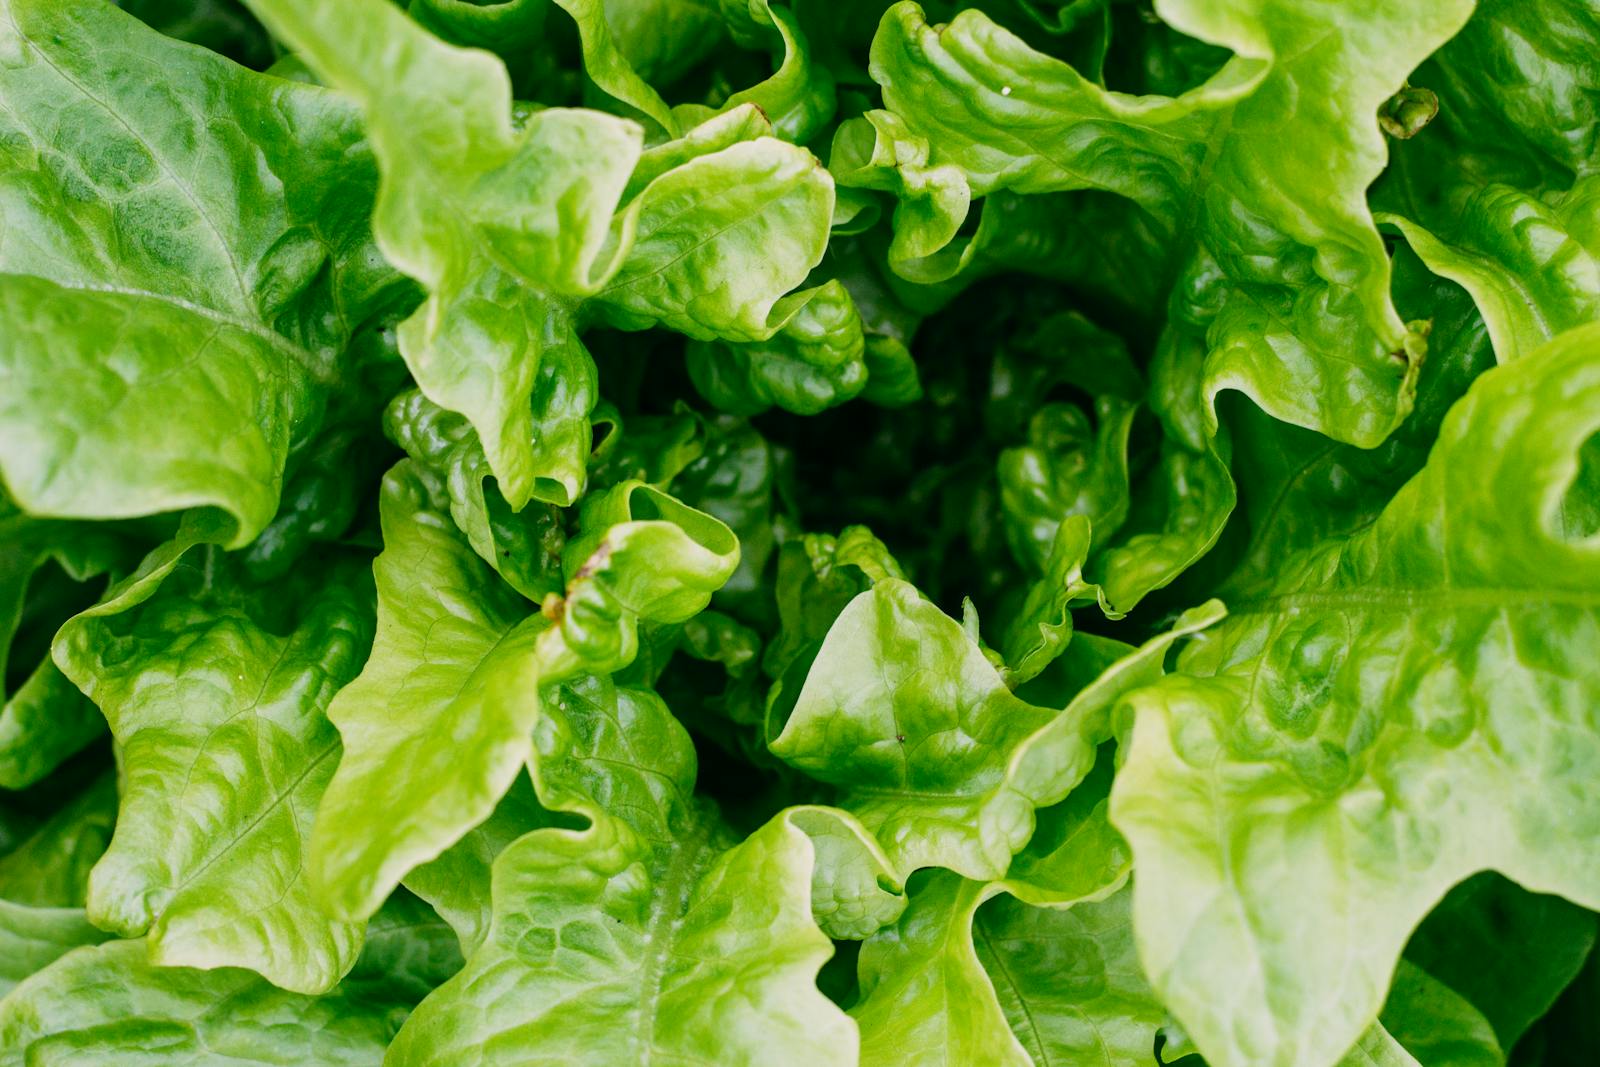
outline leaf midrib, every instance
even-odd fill
[[[675,851],[653,894],[647,919],[638,987],[640,1062],[647,1065],[655,1060],[654,1031],[662,989],[664,965],[687,917],[688,899],[705,868],[714,827],[704,812],[695,812],[690,819],[691,829]]]

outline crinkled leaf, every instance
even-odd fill
[[[504,67],[493,56],[447,45],[380,0],[327,5],[301,0],[253,0],[252,9],[320,75],[359,103],[383,174],[372,226],[386,257],[429,290],[427,302],[400,326],[400,350],[425,395],[471,421],[508,503],[517,510],[535,496],[569,505],[581,491],[582,460],[576,468],[535,439],[532,399],[546,351],[579,348],[571,319],[577,301],[599,289],[615,271],[631,237],[631,215],[613,232],[613,215],[641,147],[641,132],[630,122],[595,112],[554,108],[536,112],[519,126],[512,121],[510,84]]]
[[[491,917],[491,872],[493,862],[506,847],[532,829],[556,822],[556,817],[539,805],[527,778],[519,775],[489,817],[466,833],[437,858],[410,871],[404,878],[405,887],[427,902],[455,931],[466,954],[476,950],[486,937]]]
[[[1484,374],[1448,416],[1427,464],[1369,527],[1284,559],[1255,589],[1234,596],[1229,621],[1188,647],[1177,674],[1133,698],[1138,716],[1130,752],[1114,791],[1113,816],[1135,849],[1140,950],[1156,987],[1212,1063],[1328,1065],[1374,1013],[1408,932],[1449,885],[1488,867],[1531,887],[1595,906],[1592,839],[1600,822],[1581,788],[1599,754],[1588,665],[1597,636],[1600,577],[1593,540],[1569,540],[1554,520],[1600,411],[1600,332],[1588,326],[1515,363]]]
[[[318,428],[330,389],[342,384],[341,350],[355,327],[381,302],[396,276],[372,251],[363,215],[375,178],[354,111],[323,90],[254,74],[207,52],[164,38],[108,5],[9,0],[0,10],[6,33],[0,75],[0,140],[6,145],[0,201],[0,315],[8,323],[0,349],[0,471],[12,496],[30,513],[108,519],[204,506],[225,510],[236,523],[224,536],[234,546],[248,542],[272,518],[290,456]]]
[[[283,991],[246,970],[154,966],[142,941],[118,941],[70,952],[17,987],[0,1004],[0,1063],[6,1067],[67,1062],[79,1067],[120,1067],[130,1063],[212,1065],[311,1063],[333,1067],[379,1067],[387,1045],[416,999],[460,965],[453,935],[443,923],[414,901],[399,903],[373,920],[371,943],[356,969],[336,990],[319,998]]]
[[[1000,452],[998,474],[1007,533],[1015,557],[1035,573],[1043,571],[1055,552],[1062,522],[1072,516],[1084,516],[1094,546],[1106,545],[1126,519],[1129,506],[1128,442],[1138,407],[1107,395],[1098,401],[1094,426],[1079,407],[1060,402],[1038,406],[1027,424],[1027,444]]]
[[[59,633],[55,648],[56,663],[103,709],[117,747],[123,795],[115,837],[91,876],[88,910],[95,923],[126,937],[148,936],[153,963],[166,965],[252,968],[285,989],[316,994],[332,987],[354,962],[361,943],[361,926],[328,919],[313,901],[304,860],[311,821],[339,758],[339,738],[324,713],[335,691],[355,676],[372,640],[372,612],[364,558],[334,555],[323,567],[302,569],[287,586],[251,587],[217,549],[201,547],[184,554],[168,550],[164,564],[119,584],[104,603],[76,617]]]
[[[1396,225],[1430,269],[1465,286],[1483,313],[1497,356],[1503,362],[1527,354],[1564,330],[1600,317],[1600,177],[1584,177],[1554,203],[1501,184],[1485,185],[1465,202],[1452,226],[1430,231],[1400,215],[1382,214],[1379,219]]]
[[[1380,441],[1406,413],[1420,345],[1396,315],[1388,296],[1388,262],[1363,198],[1386,155],[1375,112],[1408,71],[1459,28],[1470,8],[1465,4],[1325,10],[1316,18],[1286,0],[1204,5],[1173,0],[1160,13],[1179,30],[1231,48],[1236,56],[1203,84],[1177,97],[1112,94],[972,10],[934,28],[913,2],[892,7],[873,43],[872,70],[888,110],[926,142],[928,155],[914,167],[955,167],[974,197],[1005,189],[1029,194],[1095,188],[1131,198],[1193,249],[1172,303],[1178,329],[1207,329],[1206,395],[1238,388],[1276,416],[1368,447]],[[1298,147],[1291,157],[1279,150],[1286,137]],[[955,236],[948,223],[937,236]]]
[[[370,914],[408,871],[434,858],[490,815],[530,751],[532,730],[540,715],[540,687],[578,671],[612,672],[634,658],[639,618],[680,621],[701,609],[738,563],[738,544],[723,524],[639,483],[625,483],[585,501],[582,533],[567,546],[567,596],[548,607],[555,624],[499,580],[458,533],[423,473],[406,460],[384,478],[382,509],[385,550],[374,565],[379,597],[378,635],[363,673],[337,696],[328,713],[344,739],[344,755],[318,813],[309,865],[330,910],[355,920]],[[431,783],[425,794],[412,787],[418,777]]]
[[[836,279],[810,292],[807,300],[772,338],[760,343],[692,342],[688,351],[688,369],[697,390],[717,409],[736,415],[754,415],[774,405],[797,414],[813,414],[852,399],[868,384],[868,374],[861,323],[848,292]]]
[[[700,340],[760,341],[772,336],[807,302],[805,293],[784,298],[822,258],[834,199],[833,181],[808,151],[769,137],[758,137],[691,159],[651,180],[631,206],[637,217],[634,242],[620,269],[594,297],[594,310],[613,326],[632,330],[659,323]]]
[[[741,844],[707,802],[692,797],[695,763],[690,740],[654,694],[590,679],[559,689],[557,709],[541,722],[534,774],[542,803],[584,815],[585,829],[536,829],[504,851],[494,865],[494,914],[487,939],[462,973],[427,1000],[402,1029],[390,1057],[394,1065],[447,1064],[491,1053],[521,1058],[596,1057],[620,1064],[669,1059],[700,1062],[854,1063],[855,1027],[815,989],[815,973],[832,949],[812,918],[813,907],[830,926],[853,929],[897,898],[868,878],[866,885],[841,880],[873,853],[869,839],[847,816],[800,808],[780,815]],[[817,825],[827,845],[813,845],[806,826]]]
[[[1174,640],[1214,622],[1222,613],[1216,602],[1197,609],[1101,677],[1062,711],[1031,706],[1017,697],[964,629],[902,580],[890,578],[856,597],[829,630],[791,713],[771,749],[785,761],[844,790],[843,802],[882,842],[902,873],[924,866],[944,866],[971,878],[998,879],[1034,830],[1034,810],[1060,801],[1093,768],[1096,746],[1111,736],[1110,707],[1121,692],[1159,676],[1163,654]]]
[[[1064,650],[1072,635],[1072,619],[1070,608],[1074,600],[1092,593],[1092,587],[1082,578],[1082,566],[1090,550],[1091,524],[1085,515],[1072,515],[1058,525],[1043,576],[1029,587],[1022,607],[1006,626],[1002,649],[1005,665],[1001,673],[1008,686],[1015,689],[1035,677]]]
[[[465,418],[438,406],[416,389],[398,395],[384,413],[386,433],[416,462],[443,485],[451,517],[474,550],[521,594],[536,601],[561,588],[559,560],[565,543],[557,507],[537,502],[513,513],[495,482],[479,439]]]
[[[780,552],[774,593],[779,619],[779,632],[764,654],[763,668],[771,677],[782,678],[797,661],[806,668],[840,613],[857,594],[888,578],[905,579],[905,574],[886,546],[864,526],[846,527],[838,536],[811,533],[785,544]]]
[[[1373,189],[1380,220],[1396,224],[1429,267],[1467,287],[1482,311],[1501,361],[1525,354],[1564,329],[1593,319],[1600,302],[1596,223],[1600,187],[1591,175],[1600,153],[1593,131],[1600,112],[1595,103],[1597,80],[1588,43],[1600,30],[1600,15],[1583,0],[1536,0],[1530,3],[1483,0],[1467,25],[1414,75],[1415,91],[1433,98],[1437,113],[1420,133],[1395,145],[1393,164]]]

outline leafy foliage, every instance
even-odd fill
[[[288,1063],[441,1067],[480,1063],[1320,1067],[1575,1067],[1600,1061],[1600,803],[1600,16],[1591,0],[492,0],[0,0],[0,1066]]]

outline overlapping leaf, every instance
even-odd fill
[[[773,749],[782,759],[843,790],[843,803],[881,840],[903,875],[923,866],[943,866],[975,879],[998,879],[1034,831],[1034,811],[1060,801],[1092,769],[1098,744],[1111,738],[1110,707],[1123,691],[1159,676],[1163,654],[1174,640],[1214,622],[1222,613],[1215,602],[1185,616],[1175,627],[1110,668],[1063,710],[1036,707],[1015,696],[969,634],[903,580],[888,578],[856,597],[832,625]]]
[[[877,142],[893,122],[909,127],[897,143],[921,146],[903,168],[900,147],[858,151],[878,172],[900,167],[900,183],[927,212],[905,216],[897,229],[898,255],[916,277],[927,273],[914,266],[951,242],[962,214],[960,184],[974,197],[1005,189],[1026,194],[1096,188],[1133,199],[1176,239],[1194,243],[1170,304],[1171,329],[1204,331],[1204,393],[1238,388],[1275,416],[1368,447],[1380,441],[1405,415],[1422,345],[1399,319],[1388,297],[1388,262],[1363,198],[1382,166],[1385,152],[1375,113],[1408,71],[1461,27],[1468,5],[1349,7],[1312,17],[1292,3],[1164,4],[1161,14],[1182,32],[1232,48],[1235,57],[1201,85],[1177,97],[1112,94],[971,10],[936,28],[913,2],[891,8],[873,45],[873,71],[890,117],[878,121]],[[959,262],[930,266],[933,278],[953,273]],[[1298,146],[1292,157],[1274,150],[1286,138]]]
[[[298,0],[257,0],[253,7],[332,84],[358,99],[384,173],[373,227],[388,258],[429,289],[429,300],[400,328],[401,349],[424,395],[471,421],[503,495],[515,511],[534,498],[572,505],[584,490],[588,432],[549,433],[551,415],[584,427],[595,402],[592,364],[577,336],[579,306],[592,300],[591,313],[630,330],[660,323],[704,339],[763,340],[781,327],[796,305],[779,301],[821,257],[832,209],[832,183],[805,151],[767,137],[741,141],[667,168],[639,190],[629,187],[644,144],[639,126],[598,112],[551,108],[514,120],[506,69],[491,56],[446,45],[379,0],[330,7]],[[587,4],[575,8],[593,59],[605,22]],[[631,84],[638,76],[623,64],[614,73]],[[644,101],[634,87],[622,91],[632,104]],[[546,364],[558,379],[541,386]]]
[[[722,523],[642,484],[627,482],[586,500],[581,534],[566,547],[566,598],[552,597],[541,614],[495,576],[459,534],[426,474],[407,460],[385,477],[382,504],[385,550],[375,565],[379,597],[378,637],[360,677],[338,695],[328,714],[343,735],[345,754],[318,812],[310,863],[331,910],[354,921],[369,916],[412,867],[433,859],[490,814],[530,753],[545,687],[580,672],[608,673],[627,665],[637,652],[639,620],[681,621],[701,609],[738,564],[738,542]],[[418,779],[431,783],[426,793],[412,787]]]
[[[6,60],[0,66],[0,134],[6,161],[0,181],[0,314],[7,324],[0,345],[0,471],[12,498],[30,514],[79,518],[115,518],[204,506],[225,510],[235,521],[224,539],[237,548],[259,533],[276,510],[289,457],[318,430],[330,393],[348,382],[341,354],[350,334],[383,302],[398,276],[371,248],[367,218],[376,177],[355,110],[324,90],[253,74],[216,56],[164,38],[108,5],[9,0],[0,10]]]
[[[1235,596],[1228,621],[1189,647],[1176,675],[1134,698],[1139,720],[1114,795],[1114,819],[1135,847],[1140,948],[1154,985],[1208,1057],[1223,1063],[1331,1064],[1374,1014],[1407,933],[1450,884],[1483,867],[1593,906],[1595,814],[1581,786],[1599,752],[1588,663],[1597,634],[1600,578],[1593,536],[1564,523],[1565,495],[1591,491],[1578,477],[1585,444],[1600,425],[1600,335],[1593,326],[1568,333],[1525,359],[1482,376],[1446,419],[1428,463],[1369,527],[1285,560],[1246,597]]]
[[[122,795],[116,834],[89,881],[88,912],[94,923],[127,938],[146,935],[154,964],[251,968],[285,989],[315,994],[331,988],[354,962],[361,945],[361,925],[329,919],[313,899],[306,871],[309,828],[340,758],[339,738],[325,713],[335,692],[356,675],[371,643],[373,624],[366,556],[336,554],[321,568],[304,568],[287,584],[260,587],[240,579],[235,562],[208,545],[186,551],[181,540],[157,552],[97,606],[69,621],[56,640],[56,663],[104,712],[117,747]]]
[[[460,975],[427,999],[400,1032],[389,1058],[395,1065],[448,1064],[490,1055],[517,1059],[596,1058],[620,1064],[672,1060],[695,1062],[855,1063],[858,1044],[853,1023],[815,988],[814,975],[831,950],[821,929],[856,938],[897,914],[903,900],[878,882],[889,874],[870,839],[843,812],[792,808],[740,843],[711,803],[693,796],[695,761],[689,738],[656,696],[591,678],[559,689],[559,710],[542,721],[532,767],[542,803],[583,816],[586,827],[536,829],[506,848],[493,865],[494,913],[485,940]]]

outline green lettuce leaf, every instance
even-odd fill
[[[1600,112],[1595,103],[1597,82],[1586,41],[1600,31],[1600,19],[1590,4],[1565,0],[1513,3],[1485,0],[1465,27],[1414,75],[1415,93],[1426,95],[1436,113],[1426,127],[1395,146],[1395,161],[1373,190],[1380,221],[1395,224],[1431,269],[1462,284],[1479,304],[1500,361],[1521,357],[1566,328],[1592,320],[1600,309],[1600,186],[1591,175],[1600,156],[1592,131]]]
[[[559,689],[559,713],[542,720],[532,771],[543,804],[580,815],[586,827],[536,829],[508,847],[493,864],[494,913],[487,937],[460,975],[427,999],[398,1035],[389,1057],[393,1065],[451,1064],[482,1056],[599,1058],[618,1064],[668,1059],[698,1062],[853,1063],[856,1056],[856,1027],[815,988],[815,974],[832,949],[817,923],[839,935],[860,936],[896,914],[902,901],[877,880],[889,874],[859,824],[827,809],[790,809],[740,843],[708,802],[694,797],[695,756],[690,740],[657,696],[591,677]]]
[[[1532,894],[1499,875],[1485,872],[1455,886],[1412,934],[1404,958],[1450,988],[1486,1017],[1502,1049],[1511,1050],[1580,972],[1596,941],[1597,916],[1556,896]]]
[[[77,946],[97,944],[110,936],[89,922],[84,910],[90,868],[102,853],[111,835],[117,798],[114,779],[108,774],[103,775],[13,849],[0,856],[0,999],[18,983]]]
[[[92,580],[127,566],[130,548],[115,531],[90,524],[40,519],[22,514],[0,493],[0,678],[4,678],[4,705],[0,710],[0,787],[16,790],[35,784],[104,731],[104,721],[99,712],[58,669],[49,655],[48,639],[58,625],[93,598]],[[20,684],[9,684],[13,675],[21,678]]]
[[[788,763],[843,790],[842,803],[880,840],[903,876],[923,866],[942,866],[979,880],[999,878],[1034,831],[1036,809],[1057,803],[1092,770],[1098,745],[1111,737],[1110,708],[1124,690],[1158,678],[1164,653],[1173,641],[1213,623],[1222,615],[1219,603],[1205,605],[1110,669],[1063,710],[1034,707],[1016,696],[967,631],[902,580],[888,577],[854,599],[833,624],[771,749]]]
[[[1378,220],[1395,224],[1430,268],[1466,287],[1482,310],[1497,357],[1503,362],[1527,354],[1566,329],[1592,321],[1600,312],[1600,178],[1584,178],[1554,202],[1498,184],[1484,186],[1466,202],[1452,226],[1429,231],[1398,214],[1379,214]]]
[[[527,776],[519,775],[487,819],[475,826],[435,859],[413,869],[403,879],[404,887],[429,904],[455,930],[465,954],[477,950],[486,938],[492,917],[491,876],[493,861],[512,843],[534,828],[559,824],[560,817],[539,805]]]
[[[331,988],[354,963],[361,944],[361,925],[329,919],[314,902],[305,872],[310,825],[339,759],[339,738],[325,713],[335,692],[355,676],[372,640],[373,619],[365,556],[331,553],[321,568],[302,567],[287,581],[259,587],[239,577],[236,559],[209,545],[183,551],[181,541],[158,552],[99,604],[71,620],[56,637],[55,662],[105,713],[118,753],[122,797],[115,837],[91,876],[87,910],[94,923],[125,937],[147,936],[154,965],[250,968],[287,990],[316,994]]]
[[[723,342],[695,342],[688,349],[688,368],[697,390],[717,409],[736,415],[755,415],[774,405],[797,414],[813,414],[853,398],[867,386],[868,374],[861,321],[849,294],[840,282],[833,280],[811,291],[811,297],[769,341],[738,344]]]
[[[1507,1061],[1490,1023],[1468,1000],[1412,963],[1402,960],[1397,969],[1381,1016],[1383,1029],[1424,1067],[1436,1064],[1464,1067],[1499,1067]]]
[[[904,180],[920,189],[953,167],[973,198],[1002,190],[1031,194],[1093,188],[1129,197],[1152,215],[1173,239],[1190,245],[1171,303],[1172,327],[1205,335],[1204,394],[1239,388],[1274,416],[1368,448],[1381,440],[1406,414],[1422,343],[1397,315],[1389,298],[1388,260],[1365,203],[1365,191],[1386,161],[1375,112],[1405,74],[1460,27],[1470,8],[1463,2],[1409,9],[1340,9],[1335,28],[1284,0],[1244,5],[1163,4],[1161,16],[1187,34],[1231,48],[1236,55],[1212,77],[1179,97],[1112,94],[970,9],[937,28],[909,1],[892,7],[873,43],[872,70],[888,111],[926,142],[926,156]],[[927,254],[955,237],[953,205],[907,217],[902,255]],[[897,152],[883,149],[878,169],[898,167]],[[1278,149],[1287,138],[1298,147],[1289,158]],[[925,202],[954,205],[948,194]]]
[[[622,203],[642,150],[642,131],[630,122],[592,111],[550,108],[513,122],[509,77],[495,57],[446,45],[379,0],[330,7],[301,0],[254,0],[253,8],[325,78],[360,104],[384,174],[373,227],[387,258],[429,289],[428,301],[400,327],[400,348],[424,395],[471,422],[506,501],[514,512],[534,498],[569,506],[584,492],[588,418],[595,403],[592,360],[577,337],[579,307],[593,298],[589,314],[629,330],[660,323],[702,339],[762,340],[776,332],[804,299],[780,300],[821,258],[833,205],[833,183],[806,151],[770,138],[741,141],[667,169]],[[580,22],[598,32],[606,23],[598,4],[582,5]],[[585,428],[551,433],[552,412],[558,425]]]
[[[391,296],[397,276],[373,251],[364,215],[376,178],[355,111],[322,89],[254,74],[211,53],[165,38],[108,5],[9,0],[0,9],[7,42],[0,77],[0,137],[6,160],[0,193],[0,315],[8,325],[0,342],[0,476],[17,504],[34,515],[112,519],[201,506],[221,509],[234,520],[222,538],[234,548],[248,542],[269,522],[277,506],[288,461],[319,427],[330,393],[346,383],[341,354],[353,330]],[[103,48],[115,40],[117,64],[103,63]]]
[[[380,1067],[387,1044],[414,1003],[459,967],[461,960],[451,931],[415,899],[398,898],[373,920],[368,946],[357,965],[334,992],[318,997],[283,991],[246,970],[154,966],[142,941],[116,941],[70,952],[17,987],[0,1004],[0,1063],[10,1067],[46,1063],[70,1063],[87,1067],[150,1063],[204,1066],[312,1062],[333,1067]]]
[[[1476,376],[1495,362],[1484,324],[1469,295],[1457,285],[1429,273],[1405,247],[1397,249],[1394,262],[1396,300],[1403,313],[1425,309],[1432,315],[1429,355],[1419,375],[1417,401],[1407,421],[1377,450],[1357,449],[1281,423],[1253,409],[1236,408],[1233,423],[1237,455],[1250,461],[1237,463],[1242,517],[1250,527],[1249,544],[1220,592],[1224,595],[1268,581],[1284,557],[1333,536],[1347,535],[1372,522],[1402,484],[1422,468],[1448,409],[1464,394]]]
[[[308,865],[330,911],[355,922],[371,914],[411,869],[436,857],[491,814],[531,751],[533,730],[541,718],[541,688],[582,671],[605,673],[627,666],[637,651],[639,619],[680,622],[702,609],[738,563],[738,542],[722,523],[642,484],[628,482],[585,500],[581,533],[566,546],[566,598],[551,595],[539,614],[487,567],[454,528],[437,488],[420,468],[405,460],[386,476],[381,497],[384,550],[374,566],[379,596],[378,632],[372,655],[358,678],[337,695],[328,713],[344,740],[344,755],[318,811]],[[412,787],[418,774],[431,783],[425,794]]]
[[[557,506],[539,502],[514,513],[494,482],[481,442],[465,418],[430,401],[420,390],[409,390],[396,396],[384,413],[386,434],[416,463],[441,483],[447,496],[451,518],[480,557],[521,594],[536,602],[561,589],[560,558],[565,542]]]
[[[1595,642],[1600,578],[1592,535],[1572,537],[1557,521],[1585,443],[1597,428],[1600,332],[1585,326],[1515,363],[1484,374],[1446,419],[1428,462],[1368,527],[1287,558],[1253,590],[1235,593],[1228,621],[1185,650],[1177,674],[1131,698],[1138,712],[1129,753],[1113,794],[1113,818],[1132,844],[1138,869],[1136,910],[1142,956],[1155,986],[1211,1063],[1329,1065],[1375,1013],[1407,934],[1448,887],[1477,870],[1492,868],[1531,888],[1595,906],[1590,812],[1578,785],[1600,750],[1588,711],[1596,702],[1583,667]]]

